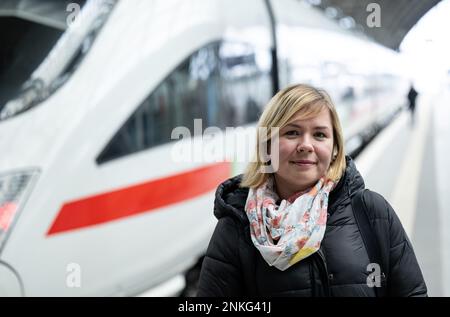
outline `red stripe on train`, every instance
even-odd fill
[[[196,197],[215,189],[220,183],[230,177],[231,173],[231,164],[228,162],[223,162],[169,177],[151,181],[141,184],[93,196],[64,204],[53,224],[47,233],[47,236],[82,228],[101,224],[123,218],[154,211],[155,209]]]

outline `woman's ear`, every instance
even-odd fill
[[[332,158],[332,162],[334,162],[336,160],[338,152],[337,148],[334,148]]]

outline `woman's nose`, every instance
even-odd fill
[[[299,142],[297,146],[297,151],[300,152],[312,152],[313,150],[312,142],[308,136],[303,136],[305,137],[300,138]]]

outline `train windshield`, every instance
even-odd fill
[[[113,8],[117,0],[14,0],[0,0],[0,121],[10,118],[31,108],[45,100],[68,80],[89,50],[100,30]]]

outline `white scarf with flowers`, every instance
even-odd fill
[[[286,200],[282,200],[279,206],[275,203],[279,198],[274,189],[274,181],[272,176],[265,183],[256,189],[250,189],[245,206],[245,210],[250,223],[250,229],[252,241],[267,263],[283,271],[303,259],[316,252],[320,247],[326,228],[329,192],[334,188],[335,182],[322,178],[311,188],[295,194]]]

